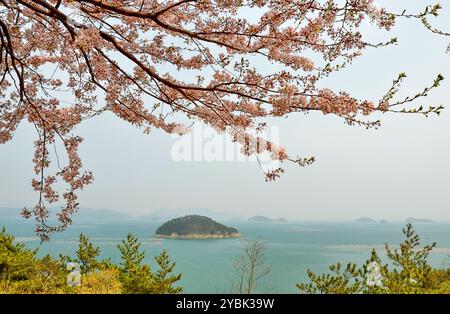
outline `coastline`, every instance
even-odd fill
[[[155,234],[155,237],[158,238],[179,239],[216,239],[235,238],[240,238],[242,235],[240,233],[220,234],[190,234],[182,235],[174,233],[173,233],[169,235],[159,234]]]

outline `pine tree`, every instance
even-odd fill
[[[67,270],[61,262],[60,260],[55,259],[48,255],[47,255],[42,258],[37,259],[35,265],[33,266],[32,273],[26,281],[16,282],[15,289],[17,293],[41,293],[45,294],[50,293],[66,293],[70,292],[66,282],[67,278]]]
[[[359,278],[359,270],[354,262],[346,264],[345,268],[341,265],[343,264],[339,262],[329,267],[330,273],[315,275],[309,268],[307,272],[310,282],[308,283],[298,283],[297,287],[301,292],[309,294],[350,294],[359,292],[361,288],[361,281]]]
[[[7,287],[11,281],[15,281],[26,280],[31,274],[36,261],[35,257],[38,249],[34,250],[27,249],[23,243],[15,243],[15,239],[14,236],[8,234],[5,227],[3,227],[0,233],[0,281],[2,281],[4,287]]]
[[[145,257],[145,252],[141,252],[140,249],[141,243],[139,243],[137,238],[132,234],[128,233],[126,240],[121,240],[121,244],[118,244],[117,246],[122,255],[121,258],[121,265],[124,270],[130,269],[136,265],[140,265]]]
[[[411,224],[407,224],[407,226],[403,229],[403,233],[406,239],[400,245],[399,249],[391,249],[387,244],[385,245],[388,258],[391,260],[395,268],[389,274],[389,280],[388,282],[391,293],[421,293],[424,289],[428,289],[431,285],[430,276],[432,269],[428,262],[428,257],[430,253],[436,246],[435,241],[431,244],[420,247],[420,238],[413,228]]]
[[[140,248],[141,244],[135,236],[130,233],[127,236],[126,240],[122,240],[117,246],[121,254],[121,261],[119,269],[120,271],[120,279],[123,285],[124,293],[152,293],[153,276],[151,271],[150,266],[142,263],[145,257],[145,252],[141,251]]]
[[[176,264],[175,262],[171,264],[168,253],[165,249],[160,255],[155,257],[155,261],[156,261],[160,269],[154,274],[153,293],[160,294],[174,294],[183,292],[183,287],[174,287],[173,285],[181,279],[182,275],[180,274],[173,275],[172,272]]]
[[[360,269],[353,263],[349,263],[346,268],[342,268],[340,263],[330,266],[330,273],[317,275],[308,269],[309,283],[300,283],[296,285],[302,293],[335,293],[339,294],[354,293],[386,293],[395,294],[437,292],[449,291],[448,274],[445,270],[433,270],[428,261],[429,254],[436,246],[436,242],[422,247],[420,245],[420,237],[414,230],[411,224],[407,224],[403,231],[405,239],[400,245],[398,249],[392,249],[389,245],[385,245],[387,256],[394,268],[390,270],[387,264],[383,264],[374,249],[370,257]],[[370,273],[374,269],[373,265],[377,267],[376,276]]]
[[[95,247],[90,241],[88,237],[83,234],[80,234],[78,247],[75,253],[76,257],[60,255],[60,262],[64,265],[70,262],[74,262],[79,263],[82,273],[85,274],[93,271],[100,268],[108,268],[113,265],[111,264],[110,260],[98,261],[98,256],[100,255],[101,251],[99,247]]]
[[[88,237],[83,234],[80,234],[79,239],[79,244],[78,249],[76,252],[77,257],[77,261],[81,264],[83,273],[87,273],[90,272],[99,266],[99,263],[97,259],[100,253],[100,248],[93,245],[90,241]]]

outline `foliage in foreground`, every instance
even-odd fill
[[[433,269],[428,262],[429,253],[436,247],[436,242],[429,245],[421,246],[419,236],[413,229],[412,225],[408,224],[403,230],[406,239],[400,245],[398,249],[394,249],[386,244],[386,255],[389,260],[388,264],[383,263],[375,250],[372,250],[371,257],[360,268],[354,263],[348,263],[345,267],[339,262],[329,267],[330,273],[317,275],[308,269],[309,282],[296,284],[301,293],[315,294],[319,293],[326,294],[344,294],[363,293],[378,294],[382,293],[395,294],[409,294],[416,293],[425,294],[430,293],[435,294],[450,293],[450,269]]]
[[[58,293],[103,294],[138,293],[153,293],[157,294],[172,293],[181,293],[183,289],[174,285],[181,279],[181,274],[173,274],[175,264],[170,261],[168,253],[164,251],[154,258],[158,267],[154,273],[149,265],[142,263],[146,255],[141,249],[137,238],[130,234],[117,246],[121,253],[121,263],[117,266],[109,260],[99,260],[100,248],[93,245],[85,235],[81,234],[79,238],[79,246],[74,257],[60,255],[58,260],[48,255],[41,258],[37,257],[37,250],[27,249],[23,243],[17,243],[14,237],[3,228],[0,233],[0,293],[41,293],[45,294]],[[67,279],[70,272],[67,268],[68,263],[76,263],[80,265],[81,285],[68,286]]]
[[[137,238],[130,233],[117,246],[121,254],[121,262],[117,265],[108,260],[99,260],[100,249],[92,244],[87,237],[81,234],[79,240],[79,246],[74,257],[61,256],[57,259],[47,255],[41,258],[37,257],[37,250],[28,249],[23,243],[19,243],[3,228],[0,232],[0,293],[36,293],[49,294],[54,293],[105,294],[134,293],[147,294],[180,293],[184,290],[176,285],[181,278],[181,274],[174,274],[175,263],[171,262],[166,250],[154,258],[158,269],[154,272],[149,265],[144,263],[145,255]],[[352,262],[344,266],[340,263],[330,265],[330,273],[317,275],[308,269],[309,282],[297,284],[298,289],[304,293],[344,294],[361,293],[378,294],[382,293],[397,294],[424,293],[450,293],[450,269],[436,269],[431,267],[428,261],[429,254],[435,247],[437,243],[421,246],[419,237],[410,223],[403,230],[406,239],[395,249],[386,244],[386,255],[390,262],[383,263],[376,251],[372,250],[371,257],[361,267]],[[270,271],[263,262],[264,248],[257,240],[245,245],[244,254],[236,259],[240,282],[238,293],[252,293],[258,279]],[[82,277],[80,286],[69,286],[67,279],[70,271],[66,267],[71,263],[79,264]]]

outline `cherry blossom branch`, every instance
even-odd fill
[[[415,104],[439,86],[444,77],[438,76],[433,84],[414,95],[398,100],[396,95],[405,76],[401,74],[379,101],[355,99],[350,93],[319,87],[322,79],[346,68],[368,48],[380,48],[396,44],[396,37],[376,44],[368,42],[361,30],[362,22],[369,21],[374,28],[390,31],[401,18],[417,20],[434,34],[448,36],[449,34],[433,27],[428,19],[437,16],[441,9],[439,5],[429,6],[418,14],[389,12],[375,6],[372,0],[322,1],[311,0],[279,1],[213,1],[171,0],[167,1],[117,0],[0,0],[0,144],[11,140],[19,123],[26,119],[35,126],[38,139],[35,143],[34,167],[37,178],[32,181],[32,186],[39,195],[38,203],[32,210],[25,208],[22,213],[25,218],[35,217],[37,233],[44,242],[52,233],[64,230],[71,222],[71,216],[78,208],[77,192],[93,182],[92,172],[83,171],[78,149],[82,139],[74,134],[74,129],[83,121],[108,111],[147,132],[156,127],[170,133],[185,133],[193,121],[200,121],[213,127],[218,132],[231,134],[234,141],[241,144],[243,155],[256,155],[268,152],[274,160],[305,166],[312,164],[316,158],[290,157],[284,148],[251,133],[262,126],[256,122],[271,117],[283,117],[293,113],[314,111],[341,117],[346,124],[378,129],[381,120],[370,121],[374,112],[406,114],[439,114],[444,106],[426,106]],[[56,141],[64,147],[66,158],[65,164],[55,150],[57,170],[52,173],[48,145],[56,146]],[[65,203],[56,214],[57,225],[49,225],[50,213],[46,207],[61,200]],[[283,168],[264,170],[266,181],[273,181],[284,172]],[[242,9],[257,11],[252,23],[242,16]],[[57,181],[67,184],[64,191],[56,192]],[[61,101],[61,94],[72,97],[72,101]]]

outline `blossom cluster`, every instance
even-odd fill
[[[76,127],[86,119],[109,112],[147,132],[153,129],[161,129],[169,133],[185,134],[194,120],[204,122],[219,132],[227,132],[243,145],[242,153],[247,155],[268,152],[276,161],[290,160],[305,166],[312,159],[290,158],[284,148],[251,135],[261,120],[302,112],[316,111],[341,117],[350,124],[379,125],[363,119],[377,111],[389,112],[427,94],[430,90],[394,104],[392,98],[398,86],[394,86],[380,102],[357,99],[345,91],[334,91],[320,86],[322,79],[344,68],[363,53],[366,48],[393,44],[394,40],[378,45],[367,42],[362,31],[362,23],[367,20],[376,29],[391,30],[398,17],[417,18],[429,28],[425,18],[437,15],[438,7],[432,7],[417,15],[394,14],[376,6],[373,0],[324,1],[308,0],[178,1],[107,0],[103,1],[9,0],[0,2],[0,145],[11,140],[20,122],[26,120],[35,125],[37,136],[33,161],[36,176],[31,185],[39,196],[36,208],[23,210],[23,216],[37,218],[36,231],[45,241],[51,232],[63,230],[71,221],[71,215],[78,209],[77,192],[93,182],[92,172],[83,170],[78,148],[83,139],[74,134]],[[65,204],[57,214],[58,226],[49,226],[47,206],[64,199]],[[61,164],[57,153],[52,156],[49,146],[63,146],[67,164]],[[284,170],[279,168],[265,174],[269,181],[278,177]],[[66,189],[59,193],[55,187],[59,183],[65,183]],[[438,111],[434,107],[428,111],[395,111],[428,113]],[[59,170],[50,172],[51,165],[57,166]]]

